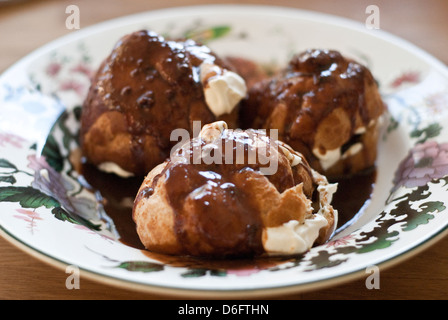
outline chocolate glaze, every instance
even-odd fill
[[[162,254],[158,254],[147,252],[142,244],[136,231],[135,223],[132,219],[132,207],[125,203],[133,200],[141,184],[141,179],[137,178],[129,179],[124,179],[112,174],[108,174],[100,171],[92,165],[86,162],[82,162],[76,167],[80,168],[80,172],[84,178],[93,189],[101,194],[102,204],[108,216],[113,220],[119,234],[119,241],[131,247],[143,250],[151,257],[165,263],[174,264],[178,266],[193,266],[197,267],[201,263],[207,265],[209,269],[214,261],[209,259],[192,262],[191,257],[183,256],[174,257]],[[337,230],[341,230],[347,227],[362,215],[364,207],[368,205],[374,185],[376,176],[374,168],[370,170],[350,177],[348,177],[331,182],[338,182],[338,192],[334,195],[333,204],[338,211],[338,223]],[[153,190],[141,190],[138,197],[146,197],[151,196]],[[244,266],[247,267],[253,266],[259,260],[244,260]],[[229,267],[236,267],[230,263]],[[222,262],[219,262],[219,266],[222,266]]]
[[[367,127],[371,120],[377,119],[384,110],[383,104],[377,90],[376,82],[368,69],[359,63],[343,57],[338,51],[330,50],[311,49],[293,57],[286,68],[274,76],[258,82],[250,89],[248,98],[241,109],[240,115],[243,128],[275,128],[279,130],[279,139],[290,145],[294,149],[302,153],[313,165],[317,160],[312,152],[319,124],[335,109],[341,108],[350,121],[350,131],[347,135],[347,139],[340,144],[348,143],[357,128],[361,126]]]
[[[191,40],[179,41],[167,41],[162,37],[150,31],[142,30],[125,36],[118,42],[109,56],[102,64],[94,78],[82,110],[80,140],[86,157],[95,164],[107,161],[118,163],[124,170],[143,175],[167,158],[170,148],[175,144],[169,140],[172,129],[183,128],[192,131],[192,122],[198,120],[204,124],[217,120],[205,103],[202,86],[199,80],[199,65],[204,61],[224,65],[222,61],[212,53],[208,47],[198,44]],[[110,145],[111,152],[99,152],[94,143],[102,144],[101,141],[88,140],[86,136],[99,117],[106,112],[117,112],[112,123],[111,134],[128,133],[129,141],[119,146]],[[113,148],[125,148],[123,150]]]
[[[209,250],[213,250],[214,254],[219,256],[238,255],[244,255],[262,252],[261,238],[262,224],[258,210],[251,205],[250,196],[241,187],[236,176],[228,170],[220,170],[220,168],[211,168],[203,166],[180,164],[169,168],[165,173],[166,185],[169,197],[169,201],[175,212],[175,233],[186,252],[198,256],[207,254]],[[214,176],[211,179],[204,176]],[[189,194],[193,192],[194,196]]]
[[[100,114],[115,110],[126,117],[127,129],[133,136],[131,143],[139,170],[146,166],[142,172],[147,173],[148,168],[144,161],[144,140],[149,136],[156,136],[161,155],[157,164],[168,155],[164,149],[170,143],[163,137],[174,128],[184,127],[191,130],[191,121],[200,118],[214,120],[208,108],[204,108],[202,90],[197,89],[197,66],[208,57],[217,58],[206,48],[189,41],[182,44],[172,42],[168,44],[163,38],[146,31],[141,31],[123,38],[117,45],[110,57],[104,62],[95,78],[83,111],[81,133],[81,139]],[[252,201],[253,191],[247,183],[247,177],[259,174],[260,163],[248,165],[247,161],[242,165],[218,165],[190,164],[170,162],[157,179],[164,179],[168,192],[168,199],[176,214],[175,233],[187,252],[203,253],[210,249],[208,245],[221,248],[219,256],[245,256],[262,252],[260,236],[262,226],[258,210]],[[372,111],[365,107],[364,85],[372,85],[374,81],[367,69],[343,58],[338,52],[316,50],[294,57],[284,75],[259,82],[255,85],[242,116],[251,126],[268,128],[264,122],[273,111],[273,106],[280,101],[285,103],[288,115],[281,138],[308,156],[314,157],[306,146],[313,141],[317,125],[330,111],[329,105],[343,106],[350,113],[353,125],[357,120],[355,114],[360,109],[362,122],[366,125],[372,117]],[[347,223],[359,208],[366,202],[370,195],[372,179],[362,179],[356,189],[366,191],[353,198],[353,183],[344,183],[337,193],[338,199],[336,209],[346,217],[338,222]],[[108,206],[106,210],[121,225],[126,227],[120,229],[122,241],[136,247],[141,248],[131,217],[131,209],[121,207],[112,191],[106,197]],[[301,174],[292,170],[286,160],[280,162],[278,174],[265,177],[281,192],[303,181],[304,172],[310,173],[307,166],[300,165]],[[91,168],[87,176],[102,192],[107,189],[121,190],[121,179],[115,176],[97,173],[103,177],[98,180]],[[150,187],[140,190],[135,201],[152,196],[157,180]],[[313,183],[304,189],[308,197],[313,197]],[[248,149],[252,146],[245,137],[240,136],[233,139],[247,144]],[[186,228],[193,228],[197,230],[195,237],[187,236]],[[177,111],[183,103],[190,104],[190,109]],[[195,216],[188,214],[187,206],[195,208]],[[228,137],[221,140],[225,151]],[[237,235],[233,238],[224,237],[230,233]],[[127,190],[137,192],[135,185]],[[115,181],[108,185],[109,177]]]
[[[135,205],[145,197],[150,197],[161,179],[167,193],[167,199],[174,211],[174,233],[182,247],[182,253],[197,256],[215,256],[219,257],[260,255],[263,251],[261,232],[264,226],[258,206],[254,199],[257,191],[248,179],[267,179],[280,193],[300,183],[304,182],[304,190],[312,197],[314,185],[310,176],[311,172],[305,160],[293,168],[281,151],[277,154],[268,154],[273,160],[278,162],[278,169],[274,174],[265,176],[259,171],[263,165],[258,161],[249,161],[249,151],[255,148],[255,139],[247,131],[235,130],[224,130],[219,139],[206,143],[199,136],[178,150],[182,158],[170,158],[163,171],[154,179],[149,187],[141,189],[136,198]],[[195,153],[199,147],[203,149],[212,145],[216,151],[219,144],[222,152],[215,157],[213,163],[205,163],[205,160],[196,158]],[[260,136],[269,144],[275,143],[264,134]],[[237,161],[238,150],[245,150],[244,156]],[[229,163],[227,158],[231,153],[233,161]],[[249,131],[254,135],[257,131]],[[219,157],[222,161],[215,161]],[[306,168],[302,172],[301,167]]]

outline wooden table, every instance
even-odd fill
[[[36,1],[32,0],[0,7],[0,72],[30,52],[51,40],[72,32],[65,27],[66,7],[71,4],[75,4],[80,8],[81,28],[109,19],[129,14],[160,8],[212,3],[204,0],[170,0],[158,1],[138,0],[130,1],[118,0],[96,1]],[[448,43],[447,39],[448,23],[448,0],[408,0],[404,1],[376,0],[325,1],[317,0],[278,0],[274,4],[328,13],[364,22],[367,16],[365,12],[367,5],[374,4],[380,8],[380,28],[412,42],[427,51],[448,65]],[[285,296],[271,297],[278,299],[448,299],[448,237],[444,237],[428,248],[405,260],[380,272],[380,289],[367,289],[365,283],[367,275],[333,287]],[[164,296],[132,291],[81,278],[81,288],[77,290],[67,290],[65,284],[67,276],[64,270],[53,267],[22,251],[4,239],[0,238],[0,299],[172,299],[177,297]],[[239,4],[273,4],[269,1],[250,1],[238,0]],[[222,1],[219,3],[233,3],[230,1]]]

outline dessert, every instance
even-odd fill
[[[259,81],[250,88],[247,99],[241,109],[241,122],[243,128],[278,129],[280,139],[305,156],[313,168],[329,178],[338,178],[360,172],[373,166],[376,159],[378,131],[381,116],[385,110],[375,79],[366,67],[341,55],[338,51],[328,50],[310,49],[293,57],[286,68],[272,77]]]
[[[208,123],[218,120],[224,120],[235,127],[239,102],[246,94],[245,81],[238,75],[229,69],[223,60],[218,57],[207,47],[190,40],[169,41],[154,32],[142,30],[123,36],[115,46],[109,56],[103,61],[94,78],[82,109],[80,137],[80,141],[83,153],[87,160],[102,170],[113,172],[122,176],[145,175],[154,167],[165,160],[176,141],[171,141],[170,135],[173,129],[183,128],[191,132],[193,120]]]
[[[314,245],[325,243],[332,234],[337,223],[337,212],[331,205],[332,196],[338,186],[329,183],[325,177],[311,168],[304,157],[285,144],[268,136],[264,130],[229,129],[224,121],[218,121],[204,126],[197,137],[189,139],[179,145],[168,159],[151,170],[144,180],[134,201],[133,216],[139,237],[146,249],[164,254],[222,258],[229,257],[300,254],[308,250]]]
[[[171,255],[220,258],[298,255],[329,240],[338,225],[338,211],[332,205],[342,203],[337,194],[332,204],[337,185],[328,181],[339,181],[374,166],[379,127],[384,108],[375,80],[367,68],[333,50],[310,49],[293,57],[286,68],[274,72],[244,58],[236,57],[218,57],[211,49],[192,40],[167,40],[154,32],[141,30],[122,37],[97,71],[82,109],[80,139],[83,155],[96,169],[123,177],[138,176],[132,213],[125,217],[134,221],[138,239],[148,251]],[[339,223],[346,218],[346,214],[340,214]]]

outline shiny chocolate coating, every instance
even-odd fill
[[[109,56],[104,60],[92,81],[91,87],[82,109],[80,139],[83,151],[88,161],[96,165],[106,162],[113,162],[123,169],[136,175],[145,175],[155,166],[165,160],[175,142],[170,141],[170,135],[173,129],[182,128],[192,132],[192,121],[199,121],[203,124],[217,120],[205,102],[202,85],[199,78],[199,65],[205,61],[220,65],[225,65],[210,49],[191,40],[175,41],[168,41],[154,32],[143,30],[123,36],[115,46]],[[230,126],[236,114],[225,116]]]
[[[208,140],[202,135],[181,146],[173,156],[148,176],[143,183],[135,199],[133,215],[141,241],[148,250],[170,254],[206,257],[245,257],[262,255],[264,253],[262,234],[264,228],[278,226],[291,220],[303,220],[309,209],[309,204],[313,201],[316,184],[312,171],[305,159],[298,153],[293,154],[300,159],[292,165],[291,156],[285,145],[269,138],[264,132],[257,130],[223,130],[220,135]],[[277,161],[278,165],[277,169],[273,174],[265,175],[259,170],[267,163],[263,161],[250,161],[249,150],[259,152],[258,148],[267,149],[272,161]],[[205,150],[212,150],[219,153],[210,164],[203,156]],[[165,239],[172,238],[172,242],[163,240],[155,234],[165,235]],[[240,150],[245,151],[244,156],[235,161]],[[231,154],[234,159],[231,163],[227,157]],[[199,150],[199,159],[194,153]]]
[[[333,50],[310,49],[294,56],[286,68],[274,76],[256,83],[249,92],[249,96],[241,110],[241,124],[245,128],[279,129],[279,139],[290,145],[294,149],[304,154],[314,169],[329,176],[342,176],[372,166],[376,158],[376,127],[368,130],[378,119],[384,111],[384,106],[375,80],[368,68],[353,60],[345,58],[340,52]],[[358,164],[353,161],[339,161],[334,168],[326,170],[321,166],[315,152],[324,154],[330,150],[338,149],[345,150],[356,142],[364,143],[364,148],[356,160]],[[355,134],[361,130],[368,131],[365,137]]]

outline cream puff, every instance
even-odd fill
[[[246,95],[245,81],[229,67],[206,46],[199,44],[192,40],[169,41],[152,31],[142,30],[124,36],[117,43],[110,54],[102,63],[92,81],[90,89],[83,105],[81,117],[80,142],[83,153],[87,160],[102,170],[116,173],[122,176],[145,175],[168,157],[171,149],[176,142],[170,139],[171,132],[178,128],[183,128],[192,132],[192,123],[200,120],[203,124],[225,119],[231,127],[236,125],[239,101]]]
[[[294,56],[285,69],[270,78],[262,80],[252,86],[241,110],[241,122],[243,128],[277,129],[280,139],[305,156],[312,167],[329,178],[336,178],[360,172],[373,166],[376,160],[378,134],[382,115],[386,109],[378,89],[377,83],[368,68],[353,60],[343,57],[339,51],[329,50],[310,49]]]
[[[172,255],[189,255],[199,257],[248,257],[270,255],[293,255],[305,252],[315,245],[325,243],[333,233],[337,222],[337,211],[331,206],[332,196],[338,185],[328,183],[326,178],[311,168],[304,157],[287,145],[271,137],[262,130],[251,130],[229,129],[224,121],[218,121],[204,126],[198,136],[187,140],[173,151],[171,157],[150,171],[143,181],[134,202],[133,217],[141,241],[147,250]]]

